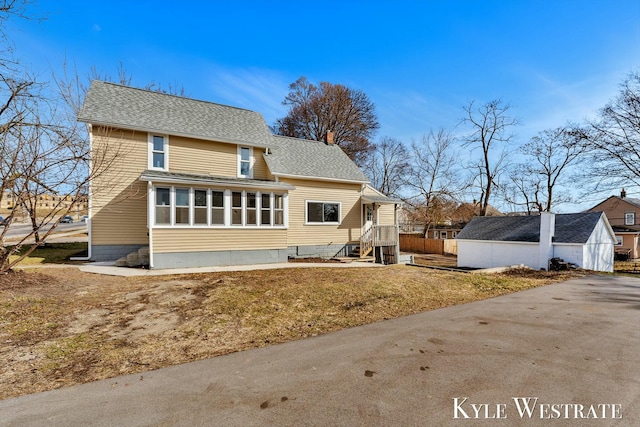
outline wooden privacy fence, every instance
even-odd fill
[[[412,252],[430,254],[452,254],[457,255],[457,241],[454,239],[427,239],[415,234],[400,234],[399,238],[400,250],[406,252]]]

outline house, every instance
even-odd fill
[[[531,216],[475,217],[457,236],[458,246],[458,266],[465,267],[484,268],[523,264],[531,268],[548,270],[550,259],[557,257],[585,269],[612,272],[613,267],[615,236],[605,214],[600,212],[557,214],[544,212],[539,215]]]
[[[455,206],[449,206],[442,210],[440,221],[433,221],[429,224],[425,237],[429,239],[455,239],[458,234],[469,221],[474,217],[480,215],[480,205],[475,201],[472,203],[463,202]],[[424,213],[419,209],[403,207],[400,212],[400,226],[402,231],[408,233],[418,232],[425,233]],[[486,216],[502,216],[505,215],[491,205],[488,205],[487,209]]]
[[[368,185],[368,178],[334,143],[330,133],[326,142],[310,141],[272,135],[262,116],[253,111],[99,81],[93,81],[78,119],[87,124],[90,133],[94,171],[103,168],[92,180],[90,189],[89,258],[98,261],[113,260],[148,246],[150,268],[168,268],[282,262],[291,257],[310,257],[344,255],[357,248],[360,256],[378,255],[379,261],[398,253],[396,211],[397,201],[385,197]]]
[[[640,199],[627,197],[623,188],[619,196],[611,196],[587,211],[592,212],[604,212],[609,220],[617,239],[615,249],[617,254],[624,254],[624,256],[633,259],[640,258]]]

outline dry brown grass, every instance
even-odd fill
[[[491,297],[564,280],[579,273],[543,273],[522,270],[506,274],[484,275],[445,272],[405,266],[373,269],[356,268],[336,269],[326,268],[275,270],[154,277],[120,278],[81,273],[76,268],[41,269],[37,272],[21,272],[0,276],[0,357],[3,364],[0,374],[0,399],[130,373],[135,373],[242,350],[303,338],[395,317]]]

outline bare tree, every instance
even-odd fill
[[[399,197],[400,190],[404,186],[410,172],[409,154],[402,141],[388,137],[383,137],[375,147],[375,149],[371,156],[370,162],[365,169],[368,171],[373,186],[385,195]]]
[[[577,131],[572,127],[568,126],[545,130],[535,136],[526,144],[520,148],[520,152],[525,156],[526,162],[516,165],[510,175],[510,181],[523,201],[529,213],[533,208],[539,212],[550,212],[555,205],[572,201],[570,195],[559,191],[568,179],[571,166],[579,163],[586,149],[585,145],[582,140],[582,132]],[[515,204],[515,199],[510,201]]]
[[[85,127],[77,123],[75,108],[64,93],[57,93],[56,88],[38,81],[13,59],[11,49],[0,49],[9,60],[0,59],[0,201],[5,197],[11,197],[12,208],[0,233],[0,272],[6,272],[30,254],[52,234],[63,217],[71,212],[79,203],[86,202],[88,183],[95,177],[101,174],[113,163],[112,148],[109,153],[94,152],[94,156],[90,160],[90,146]],[[11,17],[24,17],[27,1],[0,1],[0,23]],[[16,218],[23,215],[30,219],[31,231],[6,243],[7,235]],[[39,199],[45,196],[51,198],[44,210]]]
[[[406,201],[425,225],[422,235],[426,236],[431,226],[439,223],[446,219],[447,207],[454,207],[456,203],[450,203],[457,199],[465,187],[460,178],[460,168],[457,153],[454,152],[455,140],[451,135],[442,129],[435,132],[431,130],[428,134],[423,135],[421,139],[412,143],[413,162],[407,185],[415,194]]]
[[[472,100],[464,109],[465,115],[463,122],[471,127],[471,132],[466,138],[464,145],[473,149],[480,148],[481,152],[480,160],[472,166],[472,170],[477,171],[475,178],[475,184],[480,190],[479,204],[481,217],[486,215],[490,200],[499,178],[507,165],[507,150],[514,137],[510,129],[518,123],[517,119],[509,115],[510,106],[503,103],[499,98],[478,107]]]
[[[333,132],[335,143],[341,147],[350,158],[360,165],[364,165],[368,156],[373,148],[371,139],[379,127],[375,111],[375,107],[364,92],[352,89],[340,84],[334,84],[327,82],[320,82],[319,86],[312,85],[304,76],[289,86],[290,91],[282,103],[289,106],[289,111],[285,117],[278,119],[273,127],[274,132],[281,135],[314,140],[323,141],[329,131]]]
[[[598,119],[590,122],[588,127],[581,130],[583,138],[587,141],[593,158],[591,175],[595,190],[608,190],[634,184],[640,186],[640,72],[633,72],[622,83],[618,95],[600,110]]]

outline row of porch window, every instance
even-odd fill
[[[268,192],[263,193],[258,192],[168,187],[155,187],[155,225],[238,226],[284,226],[284,195]]]

